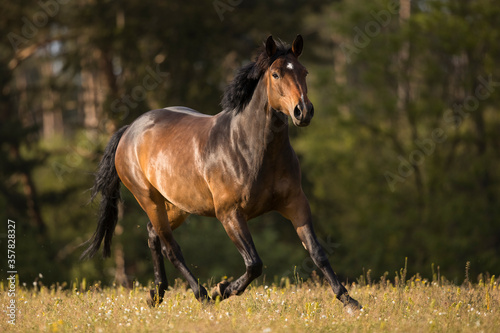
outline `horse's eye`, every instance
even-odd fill
[[[276,73],[273,73],[272,75],[274,79],[278,79],[279,77],[280,76]]]

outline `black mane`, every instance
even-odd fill
[[[291,52],[291,47],[287,44],[281,41],[276,41],[277,50],[273,56],[269,57],[266,52],[265,46],[260,49],[260,51],[254,61],[242,67],[237,71],[236,75],[230,84],[226,88],[221,103],[223,110],[225,110],[238,112],[244,109],[251,99],[258,82],[262,76],[276,59]]]

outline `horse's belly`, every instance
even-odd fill
[[[166,200],[182,210],[191,214],[194,214],[206,216],[215,216],[215,212],[212,195],[206,186],[198,181],[193,182],[181,177],[175,179],[167,177],[165,180],[164,185],[160,185],[157,187],[162,195],[166,198]]]
[[[153,161],[148,165],[146,172],[146,176],[151,184],[158,190],[167,201],[184,211],[193,214],[214,216],[214,208],[212,196],[208,187],[198,171],[192,160],[183,160],[177,156],[166,155],[160,157],[160,164]]]

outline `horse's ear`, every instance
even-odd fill
[[[276,44],[271,34],[267,39],[266,42],[266,52],[269,57],[271,57],[275,54],[277,49]]]
[[[293,42],[292,47],[292,51],[294,55],[298,58],[301,54],[303,49],[303,39],[301,35],[299,33]]]

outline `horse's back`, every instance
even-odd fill
[[[130,139],[137,140],[147,134],[155,136],[158,135],[164,136],[167,132],[178,131],[188,134],[192,132],[191,134],[199,133],[201,129],[211,125],[211,116],[190,108],[181,106],[172,106],[167,108],[151,110],[143,114],[134,121],[129,127],[124,137]]]
[[[185,114],[196,117],[211,117],[210,115],[204,114],[198,111],[188,107],[180,106],[170,106],[172,107],[167,107],[159,110],[164,110],[176,113],[180,113]]]

